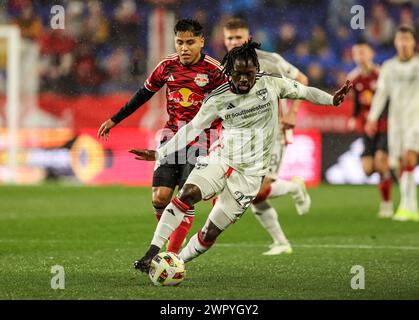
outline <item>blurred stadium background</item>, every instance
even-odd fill
[[[381,63],[395,53],[392,41],[395,29],[401,23],[419,28],[418,1],[344,1],[276,0],[170,1],[96,0],[86,1],[8,0],[0,4],[0,26],[18,26],[20,35],[20,55],[16,56],[18,74],[16,86],[7,71],[9,41],[4,35],[0,40],[0,183],[32,184],[47,181],[63,181],[86,184],[100,184],[119,183],[133,185],[150,185],[152,166],[134,161],[126,151],[129,147],[154,146],[156,134],[166,119],[164,95],[157,96],[112,131],[110,143],[102,143],[95,139],[95,133],[100,124],[122,106],[142,83],[161,58],[174,51],[172,29],[176,19],[182,17],[194,17],[204,25],[206,41],[204,52],[220,60],[225,52],[221,26],[231,16],[240,16],[248,20],[254,38],[262,43],[263,49],[278,52],[308,75],[311,85],[332,91],[345,80],[347,74],[354,66],[351,56],[351,45],[361,38],[369,41],[376,50],[376,62]],[[296,140],[289,150],[281,175],[287,179],[298,173],[314,186],[321,182],[358,184],[378,182],[377,175],[367,179],[362,172],[359,159],[362,148],[358,135],[348,131],[347,122],[352,112],[352,102],[349,98],[339,110],[302,107],[297,125]],[[365,30],[353,30],[350,26],[352,6],[361,4],[365,9]],[[51,29],[51,7],[61,4],[65,10],[65,29]],[[10,110],[7,107],[7,89],[12,91]]]
[[[172,291],[156,290],[145,276],[132,276],[131,263],[148,245],[155,226],[151,208],[151,178],[154,164],[136,161],[127,151],[130,147],[155,147],[157,134],[166,119],[164,95],[160,94],[112,130],[110,141],[104,142],[96,139],[97,127],[124,105],[161,58],[174,52],[172,27],[178,18],[194,17],[205,26],[205,52],[220,60],[225,53],[221,27],[230,16],[241,16],[248,21],[254,38],[262,43],[263,49],[280,53],[308,76],[311,85],[332,91],[346,79],[346,75],[354,66],[351,56],[351,45],[360,39],[366,39],[375,47],[377,64],[394,55],[393,36],[398,24],[410,24],[419,32],[419,1],[315,0],[207,0],[195,1],[153,0],[143,1],[123,0],[55,1],[3,0],[0,4],[0,186],[0,299],[41,298],[88,299],[96,298],[165,299],[333,299],[396,298],[417,299],[419,295],[418,250],[418,224],[377,220],[378,196],[375,186],[346,186],[349,184],[375,184],[379,176],[364,177],[359,159],[362,149],[359,133],[349,131],[347,126],[353,107],[351,96],[340,109],[312,108],[304,102],[300,110],[294,142],[287,151],[281,177],[303,176],[312,187],[313,213],[303,218],[298,217],[290,199],[274,200],[273,205],[279,210],[281,223],[294,248],[293,255],[260,259],[270,240],[251,214],[247,215],[219,240],[216,248],[189,265],[186,283]],[[67,289],[59,292],[50,289],[50,269],[55,264],[66,266]],[[350,289],[350,268],[358,263],[367,269],[367,291]],[[365,30],[350,29],[351,7],[359,4],[365,8]],[[60,4],[65,8],[65,29],[51,29],[51,7]],[[210,208],[209,202],[199,206],[192,233],[202,225]],[[341,187],[327,184],[347,184]]]

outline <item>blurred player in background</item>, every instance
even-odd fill
[[[292,128],[295,128],[297,115],[301,101],[299,100],[294,100],[289,111],[287,105],[286,100],[281,100],[279,112],[283,126],[283,129],[279,131],[271,158],[269,169],[256,199],[252,202],[251,209],[254,213],[256,218],[272,237],[273,241],[268,251],[263,254],[268,255],[277,255],[283,253],[292,253],[292,248],[282,229],[278,220],[278,215],[275,209],[267,200],[269,198],[275,198],[284,195],[290,194],[295,202],[296,207],[299,214],[305,214],[310,208],[310,198],[306,190],[303,179],[297,177],[290,181],[278,179],[278,173],[285,154],[287,144],[292,142]],[[294,66],[286,61],[283,57],[276,53],[264,51],[256,49],[261,71],[276,74],[280,74],[303,84],[308,85],[308,78]],[[240,46],[245,42],[249,40],[250,34],[248,24],[243,20],[239,18],[231,18],[225,25],[223,29],[224,37],[224,43],[228,51]]]
[[[185,19],[177,22],[174,29],[176,54],[172,54],[161,61],[156,67],[145,82],[143,87],[139,89],[127,104],[117,113],[101,125],[98,132],[98,138],[107,139],[112,128],[135,111],[150,99],[153,95],[165,85],[167,86],[166,92],[167,108],[169,119],[166,124],[161,140],[161,145],[167,143],[179,129],[179,127],[190,122],[200,109],[204,96],[226,81],[222,74],[219,62],[200,52],[204,45],[203,29],[198,21]],[[174,190],[178,186],[180,190],[194,167],[198,153],[205,156],[210,143],[209,131],[207,131],[203,142],[189,144],[186,148],[174,154],[172,159],[164,163],[156,162],[152,185],[152,204],[158,221],[164,209],[170,203]],[[194,207],[190,207],[179,227],[171,236],[167,251],[178,252],[192,224],[194,217]],[[217,128],[217,122],[214,122],[212,128]]]
[[[357,127],[361,129],[363,134],[362,138],[364,146],[364,150],[361,156],[362,167],[367,176],[371,176],[374,172],[378,172],[380,176],[379,188],[381,197],[381,201],[378,216],[384,218],[390,218],[393,214],[393,204],[391,200],[391,193],[392,179],[388,159],[387,126],[388,106],[378,119],[377,132],[371,137],[366,134],[364,130],[367,119],[368,113],[370,109],[379,73],[379,67],[373,63],[374,51],[367,42],[359,42],[352,47],[352,55],[357,67],[347,76],[353,85],[354,99],[354,108],[353,115],[348,124],[349,128],[354,131]]]
[[[295,81],[282,76],[259,73],[260,69],[255,49],[261,45],[250,41],[229,51],[223,60],[224,71],[231,81],[216,89],[205,99],[202,107],[193,120],[179,130],[173,139],[157,150],[133,149],[129,151],[136,155],[136,159],[152,161],[165,158],[170,153],[183,147],[203,130],[209,127],[214,120],[221,118],[223,126],[223,136],[221,142],[214,146],[214,150],[197,164],[179,193],[166,208],[159,222],[148,250],[142,258],[134,262],[134,267],[144,272],[148,272],[152,258],[156,255],[191,207],[200,201],[218,195],[217,201],[210,213],[203,228],[189,240],[188,244],[180,253],[180,258],[187,262],[207,251],[226,228],[239,219],[256,196],[267,172],[273,147],[280,127],[278,110],[280,98],[305,99],[320,105],[339,106],[350,89],[349,81],[333,96],[316,88],[304,86]]]
[[[399,221],[419,221],[416,184],[414,178],[414,170],[418,162],[419,142],[419,58],[415,51],[416,42],[414,31],[409,27],[402,26],[397,30],[394,42],[397,52],[397,56],[385,62],[381,69],[377,85],[377,89],[368,118],[366,133],[372,136],[379,130],[377,122],[385,106],[387,99],[390,99],[388,120],[389,158],[391,167],[398,168],[400,176],[399,180],[401,197],[399,206],[393,219]]]

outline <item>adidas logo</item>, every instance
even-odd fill
[[[229,110],[235,108],[235,106],[231,103],[230,103],[227,108],[227,110]]]
[[[171,74],[168,79],[167,82],[171,81],[175,81],[173,75]]]

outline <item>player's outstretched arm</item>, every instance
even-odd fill
[[[191,122],[179,129],[179,130],[167,143],[162,146],[157,150],[139,149],[132,149],[128,151],[136,155],[135,159],[140,160],[153,161],[162,159],[169,155],[186,147],[188,143],[194,140],[200,133],[203,129],[198,129],[193,126],[193,119]]]
[[[132,149],[128,151],[136,155],[135,159],[138,160],[153,161],[157,160],[158,155],[156,151],[155,150],[141,149]]]
[[[305,86],[295,81],[284,78],[279,82],[282,86],[278,88],[281,90],[280,98],[303,99],[311,102],[314,104],[325,106],[339,106],[343,101],[345,97],[349,92],[352,86],[351,82],[348,79],[346,82],[333,96],[326,92],[317,88],[313,87]]]
[[[165,144],[159,147],[157,151],[142,149],[131,149],[130,152],[136,155],[135,159],[140,160],[148,160],[146,161],[160,160],[171,154],[184,148],[191,142],[205,129],[210,127],[212,123],[218,116],[214,106],[204,103],[195,117],[186,125],[180,128],[178,132]]]
[[[143,87],[137,91],[125,105],[115,114],[101,125],[98,131],[97,137],[100,139],[107,140],[109,139],[110,130],[120,122],[130,115],[134,112],[146,102],[155,94],[151,91]]]

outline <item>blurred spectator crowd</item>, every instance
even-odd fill
[[[367,40],[376,50],[376,62],[380,63],[394,55],[393,38],[396,27],[400,24],[410,25],[418,31],[418,1],[316,0],[202,0],[190,1],[168,1],[164,4],[175,13],[177,18],[190,17],[198,19],[204,26],[206,39],[205,52],[218,59],[222,58],[225,53],[223,42],[222,26],[230,16],[240,16],[248,21],[253,37],[262,43],[263,49],[280,53],[309,77],[311,85],[323,88],[333,88],[340,84],[354,66],[351,57],[351,45],[361,39]],[[155,4],[151,1],[117,0],[89,0],[53,1],[7,0],[0,3],[0,24],[14,23],[20,26],[23,38],[28,43],[36,43],[39,53],[40,91],[49,91],[69,95],[92,94],[104,94],[122,91],[134,91],[143,83],[147,75],[147,19]],[[51,6],[61,3],[65,8],[65,30],[54,30],[50,28]],[[365,30],[355,30],[351,29],[351,8],[360,3],[365,9]]]

